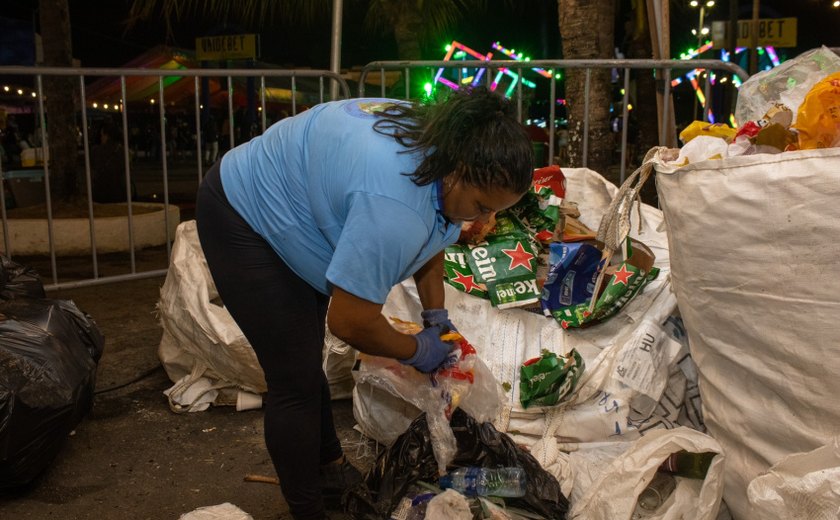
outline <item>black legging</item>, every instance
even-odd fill
[[[333,423],[328,383],[322,368],[322,352],[325,330],[325,318],[329,299],[300,278],[286,265],[265,240],[252,229],[229,203],[224,193],[219,172],[219,161],[208,172],[198,191],[196,212],[197,228],[203,250],[222,301],[252,346],[264,371],[268,390],[264,419],[266,444],[278,476],[283,494],[294,518],[298,520],[321,519],[324,515],[319,484],[319,465],[338,459],[343,454]]]

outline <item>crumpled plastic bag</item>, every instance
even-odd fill
[[[828,48],[824,46],[803,53],[770,70],[761,72],[752,76],[742,84],[739,90],[735,114],[735,118],[739,125],[758,120],[776,103],[782,103],[791,109],[795,114],[808,93],[814,85],[828,75],[840,71],[840,57]]]
[[[357,383],[365,382],[384,389],[390,393],[412,404],[427,414],[429,427],[431,431],[431,441],[440,474],[444,474],[456,451],[456,442],[449,423],[453,411],[460,407],[481,422],[495,419],[501,407],[502,399],[501,388],[487,366],[477,354],[475,348],[459,335],[455,341],[456,348],[442,367],[430,374],[425,374],[394,359],[360,354],[360,362],[353,373]],[[418,324],[394,319],[395,327],[403,333],[416,333],[423,329]]]
[[[826,148],[840,146],[840,72],[826,77],[812,88],[799,108],[795,127],[799,134],[798,139],[800,149],[807,149]]]
[[[470,510],[469,503],[465,496],[452,489],[447,489],[430,500],[426,509],[425,520],[472,520],[473,516]]]

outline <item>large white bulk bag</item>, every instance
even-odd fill
[[[661,149],[655,159],[657,186],[668,229],[671,259],[671,278],[688,335],[691,353],[699,370],[704,416],[709,433],[720,442],[726,455],[724,499],[737,520],[758,518],[747,500],[747,486],[752,480],[789,455],[813,450],[831,442],[840,427],[840,276],[840,148],[759,155],[705,161],[678,168],[668,162],[675,153]]]

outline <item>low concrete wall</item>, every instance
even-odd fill
[[[166,240],[165,214],[168,214],[169,234],[170,240],[174,240],[176,228],[180,222],[180,211],[177,206],[169,205],[164,212],[165,204],[134,202],[132,208],[149,208],[154,210],[146,213],[132,215],[132,230],[135,250],[165,244]],[[28,255],[49,254],[47,219],[8,219],[9,247],[13,255]],[[57,255],[66,256],[91,254],[90,226],[88,218],[53,219],[53,237]],[[124,252],[129,250],[129,235],[128,218],[124,216],[96,218],[94,224],[96,247],[98,253]],[[4,230],[0,227],[0,248],[5,248]]]

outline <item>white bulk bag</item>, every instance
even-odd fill
[[[708,160],[680,168],[668,162],[676,151],[659,150],[656,162],[658,193],[668,228],[672,280],[688,335],[691,354],[699,370],[704,416],[709,433],[720,442],[727,457],[724,499],[737,520],[757,518],[747,499],[747,484],[788,455],[813,450],[832,440],[840,426],[840,327],[836,318],[840,315],[840,202],[840,148]]]
[[[176,384],[166,392],[172,411],[202,411],[212,404],[235,404],[240,391],[258,395],[266,390],[263,372],[250,345],[228,312],[218,301],[218,294],[209,271],[198,239],[195,220],[180,223],[177,229],[166,279],[162,287],[158,307],[163,334],[158,351],[159,357],[171,380]],[[246,400],[252,402],[257,395],[249,395]]]
[[[810,452],[791,455],[772,467],[769,471],[753,480],[748,487],[748,496],[751,507],[756,516],[762,518],[830,520],[840,518],[840,437],[836,437],[824,446]]]

